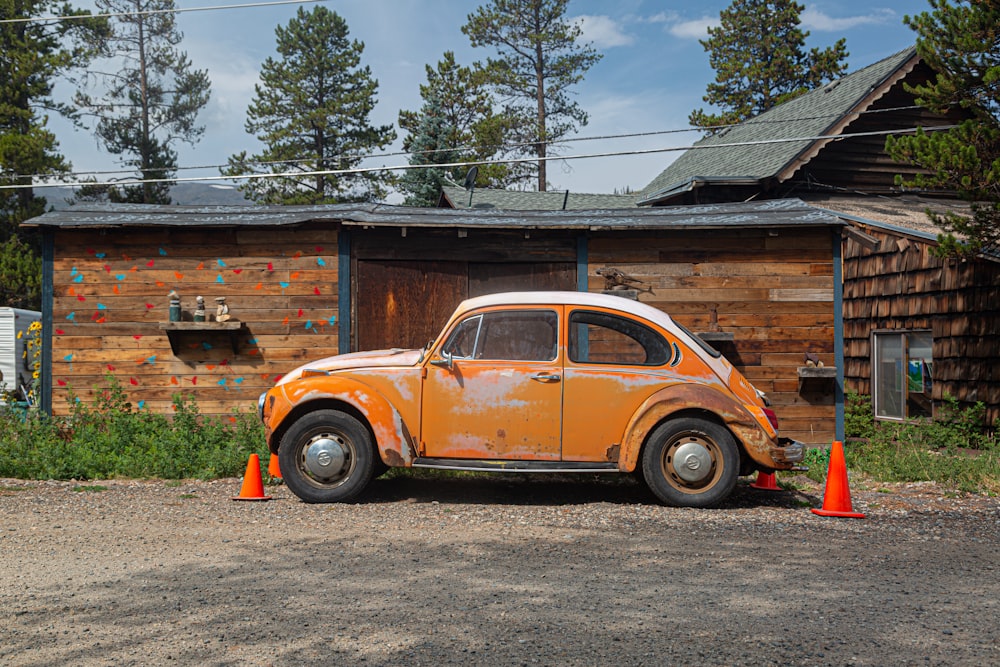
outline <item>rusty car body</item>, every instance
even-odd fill
[[[789,468],[803,457],[803,444],[778,437],[776,418],[763,397],[727,360],[660,310],[619,296],[575,292],[524,292],[495,294],[462,301],[438,337],[421,350],[398,349],[337,355],[292,370],[259,399],[259,410],[270,451],[277,454],[284,481],[305,502],[335,502],[355,498],[386,466],[521,472],[640,472],[656,496],[669,505],[702,507],[716,505],[732,491],[740,474]]]

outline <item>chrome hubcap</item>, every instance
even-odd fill
[[[713,460],[711,452],[705,444],[697,440],[686,442],[675,448],[671,454],[671,468],[673,472],[679,479],[688,484],[698,484],[707,480],[713,475]]]
[[[343,469],[347,460],[348,453],[344,443],[334,436],[324,435],[317,437],[305,447],[305,467],[310,474],[319,479],[329,479],[337,476]]]

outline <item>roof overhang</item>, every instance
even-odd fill
[[[707,186],[757,186],[762,179],[750,176],[695,176],[689,179],[671,185],[639,200],[636,206],[650,206],[667,201],[682,194]]]
[[[813,159],[830,143],[840,140],[839,135],[865,111],[873,104],[887,93],[890,89],[909,75],[922,59],[914,48],[912,57],[895,69],[879,82],[871,87],[868,93],[856,103],[845,113],[831,123],[820,135],[826,138],[813,141],[791,160],[776,174],[777,183],[786,182],[804,165]],[[836,85],[838,81],[827,83],[827,87]]]
[[[105,229],[143,227],[211,228],[299,226],[308,223],[331,223],[346,227],[376,228],[380,227],[441,229],[456,228],[485,230],[526,229],[609,231],[676,229],[726,229],[764,227],[843,226],[841,219],[812,207],[797,199],[785,199],[744,203],[645,208],[542,211],[462,210],[402,207],[378,204],[344,204],[320,206],[198,207],[127,205],[79,205],[60,211],[53,211],[23,222],[28,227],[68,229]]]

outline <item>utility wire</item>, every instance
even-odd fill
[[[0,24],[47,22],[57,22],[73,20],[83,20],[97,18],[112,18],[128,16],[141,16],[171,13],[180,13],[236,9],[323,2],[327,0],[274,0],[274,1],[200,7],[163,9],[157,10],[144,10],[125,12],[71,15],[57,15],[41,17],[32,17],[0,20]]]
[[[499,164],[533,163],[538,161],[569,160],[627,156],[705,149],[730,148],[823,140],[838,141],[851,138],[879,136],[894,134],[909,134],[921,130],[929,132],[955,129],[955,125],[922,128],[918,127],[835,135],[823,135],[742,142],[717,143],[707,146],[692,146],[595,153],[566,156],[555,156],[469,161],[422,165],[404,165],[325,170],[219,176],[148,179],[133,179],[117,181],[83,183],[75,182],[45,183],[34,185],[0,185],[0,190],[10,190],[32,188],[139,185],[143,184],[223,181],[254,180],[273,178],[286,178],[295,179],[313,176],[332,176],[433,168],[441,169]]]
[[[752,120],[709,128],[703,127],[696,127],[580,137],[536,142],[524,142],[494,147],[496,151],[508,151],[518,148],[543,144],[547,146],[589,141],[637,138],[711,130],[721,130],[741,126],[778,124],[841,117],[841,113],[772,120]],[[446,152],[460,152],[474,149],[475,146],[462,146],[414,151],[401,151],[364,155],[338,155],[322,158],[327,161],[380,159],[389,157],[431,155]],[[59,174],[63,177],[94,176],[121,174],[134,174],[137,169],[121,169],[117,170],[82,171]],[[145,169],[146,172],[186,171],[227,168],[230,164],[219,164],[155,169]],[[266,166],[277,164],[298,164],[318,161],[316,157],[281,160],[264,161],[249,160],[244,164]],[[860,111],[858,115],[921,109],[919,104],[889,108]],[[35,178],[49,178],[54,174],[14,174],[6,177],[12,179]]]

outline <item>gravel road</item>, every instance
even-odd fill
[[[853,491],[854,508],[867,513],[865,520],[819,518],[807,510],[822,503],[822,489],[802,477],[803,491],[760,492],[741,484],[728,504],[714,511],[662,508],[639,483],[580,478],[554,480],[522,477],[378,479],[358,505],[303,505],[283,486],[267,487],[275,499],[266,503],[233,503],[240,479],[206,482],[100,481],[105,490],[88,490],[72,482],[0,481],[0,665],[296,665],[301,664],[462,665],[999,665],[1000,649],[1000,500],[978,496],[950,497],[932,485],[889,485]]]

